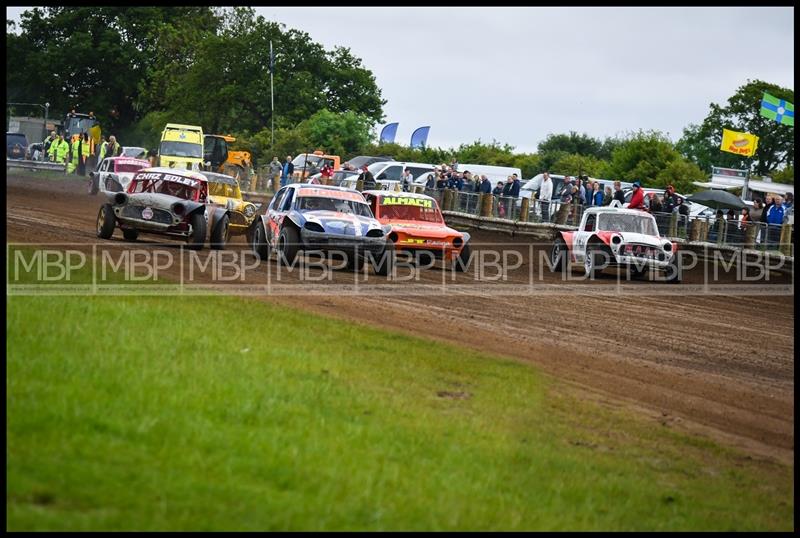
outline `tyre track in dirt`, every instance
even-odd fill
[[[561,282],[558,275],[544,275],[543,284],[562,294],[498,295],[486,291],[491,284],[473,284],[475,289],[457,290],[446,296],[437,294],[382,297],[327,295],[262,297],[266,301],[472,347],[486,353],[503,355],[530,362],[549,374],[566,381],[577,390],[624,402],[664,424],[663,417],[673,417],[670,426],[705,435],[755,454],[787,462],[793,461],[794,321],[793,296],[635,295],[627,296],[609,293],[617,284],[614,277],[587,283]],[[93,228],[100,199],[86,195],[84,182],[43,180],[12,176],[7,179],[7,240],[18,242],[65,242],[89,245],[98,241]],[[507,245],[508,249],[529,253],[520,239],[481,231],[473,232],[473,241]],[[531,267],[526,263],[511,273],[503,284],[529,284]],[[439,284],[451,276],[436,268],[422,273],[422,284]],[[333,284],[353,283],[355,276],[345,271],[334,273]],[[142,236],[138,248],[165,244],[154,236]],[[103,245],[122,250],[134,246],[116,237]],[[248,273],[247,282],[268,283],[263,272]],[[694,270],[684,280],[702,284],[703,272]],[[456,282],[470,285],[469,275],[457,275]],[[234,239],[232,248],[244,248],[242,239]],[[295,275],[288,280],[302,286]]]

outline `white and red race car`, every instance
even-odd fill
[[[655,218],[645,211],[608,207],[595,207],[585,210],[579,228],[574,231],[559,231],[549,258],[553,272],[568,268],[570,263],[582,263],[586,276],[592,279],[604,269],[611,267],[625,267],[634,278],[641,278],[648,272],[662,271],[667,282],[681,282],[681,272],[677,244],[659,235]]]

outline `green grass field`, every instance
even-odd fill
[[[451,346],[234,297],[12,297],[7,297],[7,526],[9,530],[205,530],[426,529],[791,530],[793,526],[793,468],[761,461],[673,431],[651,420],[594,403],[528,365]]]

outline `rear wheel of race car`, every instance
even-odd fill
[[[293,264],[300,250],[300,237],[298,231],[292,226],[285,226],[281,231],[278,240],[277,250],[278,256],[278,263],[290,266]]]
[[[229,215],[224,215],[214,228],[211,237],[211,249],[223,249],[228,242],[229,234]]]
[[[550,261],[553,271],[560,271],[564,264],[564,258],[568,252],[565,241],[561,237],[557,237],[551,250]]]
[[[191,233],[188,239],[188,248],[195,250],[201,250],[205,243],[207,224],[203,212],[196,212],[191,215],[190,222],[192,229]]]
[[[384,249],[374,266],[375,273],[379,276],[388,276],[392,274],[394,268],[395,256],[395,248],[394,244],[391,240],[387,240]]]
[[[352,252],[347,254],[346,264],[346,268],[351,271],[359,271],[363,268],[364,264],[364,257],[357,249]]]
[[[466,272],[471,256],[471,247],[468,241],[463,247],[457,258],[455,260],[453,266],[453,270],[457,272]]]
[[[136,241],[138,237],[139,234],[137,230],[133,229],[123,229],[123,235],[126,241]]]
[[[264,226],[259,218],[253,225],[251,248],[254,254],[261,260],[267,260],[269,257],[269,246],[266,240]]]
[[[112,237],[116,224],[116,218],[114,214],[113,207],[109,204],[104,204],[100,209],[97,221],[97,237],[104,239],[108,239]]]

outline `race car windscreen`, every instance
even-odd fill
[[[298,198],[297,209],[303,211],[331,211],[367,217],[373,217],[369,207],[366,203],[349,200],[322,197],[318,196],[305,196]]]
[[[129,193],[150,193],[165,194],[187,200],[191,200],[195,199],[196,189],[191,186],[172,181],[166,181],[161,179],[155,180],[145,179],[147,180],[134,180],[128,190]]]
[[[232,197],[236,197],[236,191],[233,185],[209,181],[208,186],[209,191],[209,195],[216,196]]]
[[[432,200],[386,196],[380,200],[380,219],[419,221],[434,223],[444,223],[442,215]]]
[[[636,233],[654,236],[659,235],[654,221],[652,217],[648,215],[641,215],[609,213],[599,215],[598,224],[598,230]]]
[[[199,158],[203,158],[203,150],[202,145],[198,144],[175,141],[162,141],[160,145],[159,154],[162,155],[178,157]]]
[[[148,166],[148,163],[141,164],[131,163],[117,163],[115,170],[118,173],[131,173],[136,172]]]

